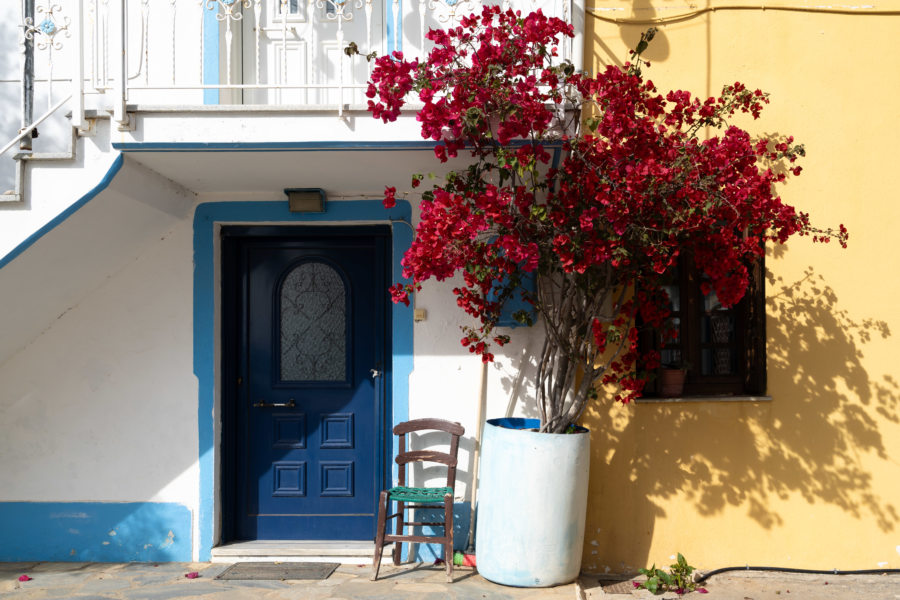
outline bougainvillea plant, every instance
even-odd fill
[[[535,380],[542,432],[561,432],[576,420],[601,384],[618,383],[618,399],[626,402],[640,395],[660,356],[638,346],[638,325],[662,328],[670,309],[663,282],[682,254],[690,257],[724,307],[740,301],[748,286],[749,267],[764,255],[765,242],[783,243],[793,235],[814,235],[814,241],[846,243],[847,231],[813,229],[807,215],[782,202],[775,187],[801,172],[795,162],[804,149],[790,138],[756,138],[728,121],[739,112],[757,117],[769,98],[738,83],[725,86],[720,96],[701,100],[682,90],[662,94],[641,73],[649,64],[640,57],[655,33],[648,30],[624,67],[611,65],[594,77],[577,72],[571,63],[558,58],[560,42],[573,34],[571,25],[538,12],[525,15],[487,6],[449,30],[431,30],[426,36],[434,45],[425,60],[406,60],[400,52],[376,58],[367,92],[371,114],[387,123],[397,119],[404,104],[415,94],[422,105],[417,114],[423,138],[435,141],[435,157],[443,162],[462,153],[472,156],[467,166],[426,187],[423,174],[413,174],[408,195],[420,194],[420,217],[414,240],[403,259],[403,276],[411,282],[392,287],[394,302],[405,302],[427,279],[445,280],[461,273],[460,284],[453,290],[458,305],[475,320],[463,330],[462,344],[485,361],[493,360],[492,347],[510,341],[497,327],[504,301],[517,293],[532,305],[546,331]],[[384,206],[393,207],[399,192],[388,186]],[[537,277],[533,292],[520,285],[528,273]],[[515,317],[528,322],[530,313],[520,311]]]

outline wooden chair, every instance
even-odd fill
[[[372,581],[377,579],[385,543],[394,543],[392,558],[395,565],[400,564],[402,542],[439,543],[443,545],[448,582],[452,582],[453,554],[453,504],[459,439],[465,430],[460,424],[438,419],[419,419],[398,424],[393,430],[394,435],[399,436],[399,452],[395,460],[399,467],[398,486],[380,492]],[[445,487],[407,487],[406,465],[415,462],[429,462],[442,464],[447,467],[447,478]],[[450,434],[449,453],[427,450],[407,451],[407,434],[420,431],[441,431]],[[405,511],[411,509],[436,509],[443,506],[444,520],[432,522],[407,521]],[[407,526],[427,526],[443,528],[443,536],[407,535],[403,533]],[[397,518],[394,536],[388,533],[389,521]],[[397,503],[397,513],[389,514],[392,501]]]

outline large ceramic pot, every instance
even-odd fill
[[[537,419],[489,419],[485,427],[480,468],[476,525],[476,552],[479,573],[488,580],[505,585],[525,587],[543,587],[569,583],[577,577],[580,571],[584,534],[589,472],[589,433],[585,428],[570,434],[547,434],[528,430],[540,427]]]

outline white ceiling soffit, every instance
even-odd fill
[[[444,164],[438,163],[431,148],[409,149],[369,149],[242,150],[178,150],[154,151],[127,150],[126,155],[195,194],[236,193],[267,193],[283,196],[283,190],[289,188],[323,188],[329,196],[370,196],[382,194],[385,186],[394,186],[399,190],[409,189],[412,173],[433,174],[442,177],[450,167],[458,168],[465,163],[464,157]]]

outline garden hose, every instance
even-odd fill
[[[738,567],[728,567],[716,569],[708,572],[703,573],[695,570],[694,583],[701,583],[707,580],[711,576],[727,572],[736,571],[749,571],[812,574],[837,575],[865,575],[900,574],[900,569],[880,569],[858,570],[848,570],[846,571],[834,569],[830,570],[822,570],[802,569],[783,567],[753,566],[747,566]]]

